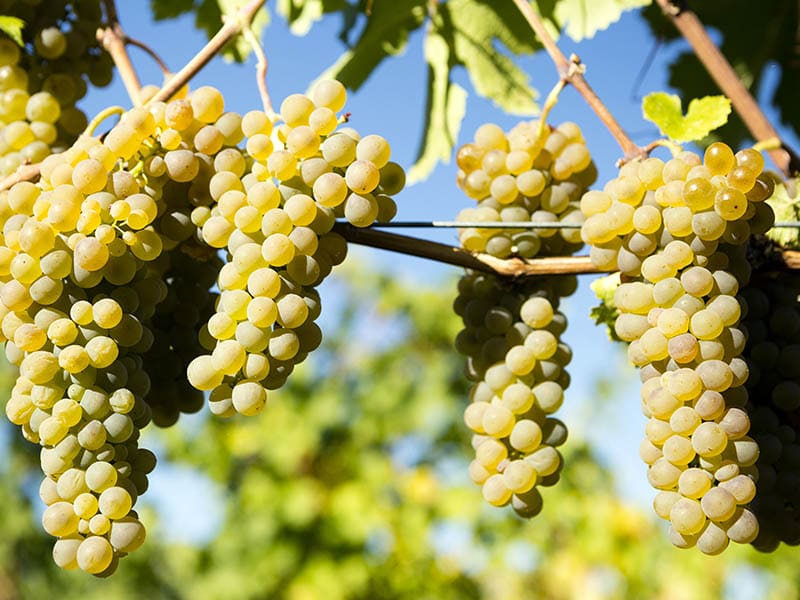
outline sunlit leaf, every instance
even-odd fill
[[[439,161],[448,163],[466,110],[466,91],[451,81],[449,75],[450,48],[446,40],[434,29],[430,29],[425,40],[425,55],[428,66],[426,101],[426,119],[423,138],[416,162],[409,171],[408,176],[410,182],[418,181],[427,177]]]
[[[10,16],[0,16],[0,30],[16,42],[19,46],[23,45],[22,33],[25,23],[21,19]]]
[[[603,30],[619,20],[625,11],[649,5],[652,0],[559,0],[555,7],[554,13],[556,20],[564,26],[566,34],[575,41],[580,41],[587,38],[592,38],[598,31]]]
[[[343,53],[335,63],[320,77],[337,79],[350,89],[357,90],[381,62],[389,56],[397,55],[405,49],[409,33],[420,27],[426,17],[425,0],[398,0],[394,2],[376,2],[355,45]]]
[[[662,134],[677,142],[688,142],[700,140],[707,136],[711,131],[725,124],[731,111],[731,105],[730,100],[723,96],[707,96],[703,98],[694,99],[690,102],[685,117],[682,112],[680,97],[662,92],[654,92],[645,97],[642,104],[644,118],[656,124],[659,128]]]
[[[478,94],[490,99],[506,112],[511,114],[528,115],[536,114],[539,110],[536,100],[538,94],[530,85],[528,75],[516,65],[513,59],[505,54],[497,47],[501,44],[516,54],[531,53],[537,49],[535,38],[526,23],[520,19],[518,10],[510,3],[497,3],[478,0],[452,0],[445,5],[447,12],[438,24],[443,35],[452,39],[456,61],[466,67],[471,82]]]

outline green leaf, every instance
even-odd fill
[[[603,30],[620,19],[623,12],[644,6],[649,5],[653,0],[561,0],[555,5],[554,14],[556,20],[564,26],[566,34],[575,41],[580,41],[594,36],[597,31]]]
[[[621,341],[615,330],[615,322],[618,315],[618,310],[614,303],[614,295],[621,282],[619,273],[612,273],[612,274],[600,277],[594,280],[589,286],[601,303],[590,310],[590,316],[596,325],[605,325],[609,339],[616,341]]]
[[[356,90],[362,85],[377,66],[388,56],[400,54],[405,48],[409,33],[422,25],[426,17],[425,0],[397,0],[393,2],[374,2],[372,11],[358,40],[353,47],[346,51],[320,78],[336,78],[350,89]]]
[[[307,34],[315,22],[321,19],[324,14],[343,10],[347,8],[347,3],[343,0],[280,0],[277,4],[277,12],[286,18],[289,23],[291,32],[296,35],[302,36]]]
[[[0,30],[7,35],[20,46],[24,45],[22,37],[22,30],[25,24],[22,20],[16,17],[8,16],[0,16]]]
[[[241,62],[247,57],[252,50],[250,44],[243,35],[237,35],[231,42],[227,44],[223,50],[222,54],[225,59]],[[248,0],[216,0],[223,15],[230,18],[236,18],[237,13],[248,3]],[[269,17],[267,11],[262,8],[255,15],[249,26],[257,39],[260,39],[260,33],[269,22]],[[222,25],[221,21],[216,28],[218,29]]]
[[[416,162],[408,172],[409,182],[419,181],[427,177],[439,161],[448,163],[466,110],[467,93],[464,89],[450,81],[450,47],[446,39],[432,27],[426,35],[424,48],[428,69],[426,105],[426,119],[423,138]]]
[[[731,111],[731,102],[724,96],[708,96],[690,101],[686,116],[682,115],[681,100],[677,95],[673,95],[662,92],[654,92],[645,97],[642,104],[644,118],[656,124],[659,128],[662,134],[677,142],[688,142],[701,140],[713,130],[725,124]]]
[[[767,201],[775,213],[775,222],[800,220],[800,207],[798,203],[797,192],[798,178],[791,178],[784,182],[781,176],[768,172],[776,185],[773,194]],[[798,237],[799,232],[797,228],[791,227],[771,228],[765,235],[788,249],[797,249],[800,244]]]
[[[235,15],[241,8],[247,4],[247,0],[151,0],[151,8],[155,19],[160,20],[177,18],[185,13],[194,13],[195,27],[204,31],[210,40],[223,25],[222,15]],[[225,59],[241,62],[246,58],[251,49],[249,44],[242,35],[238,35],[225,46],[221,53]],[[263,7],[256,14],[251,23],[251,29],[257,36],[269,22],[269,15]]]
[[[537,92],[530,86],[527,74],[516,66],[515,62],[496,48],[498,40],[515,54],[533,53],[538,47],[529,28],[519,17],[519,11],[510,3],[497,3],[480,0],[451,0],[441,7],[437,24],[444,35],[450,38],[457,62],[465,66],[475,90],[482,96],[489,98],[508,114],[531,115],[540,112],[536,102]]]

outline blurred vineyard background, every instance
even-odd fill
[[[619,598],[698,599],[796,599],[800,578],[792,547],[765,556],[747,547],[731,548],[724,556],[710,557],[673,548],[653,513],[620,498],[613,474],[600,463],[592,445],[573,434],[565,448],[566,466],[558,486],[546,489],[544,512],[529,523],[485,504],[466,476],[469,444],[465,429],[457,418],[467,394],[461,359],[451,347],[461,323],[441,297],[456,285],[452,276],[435,287],[411,286],[361,263],[344,265],[337,275],[324,346],[307,361],[284,389],[272,394],[269,409],[258,418],[224,422],[201,414],[166,431],[147,429],[143,440],[159,452],[161,470],[190,482],[194,494],[181,494],[185,532],[169,522],[172,517],[149,493],[141,499],[141,513],[150,533],[148,541],[111,579],[100,580],[62,571],[46,559],[52,543],[38,523],[42,507],[37,495],[38,452],[3,423],[4,453],[0,481],[0,599],[53,597],[91,599],[175,598],[328,600],[361,599],[614,599]],[[598,415],[611,396],[600,393],[595,400]],[[12,377],[5,366],[3,384],[7,389]],[[376,329],[387,335],[370,336]]]

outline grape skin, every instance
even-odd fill
[[[658,515],[671,521],[670,539],[680,547],[698,546],[703,553],[718,554],[732,541],[746,543],[755,535],[752,514],[745,508],[755,495],[754,472],[735,486],[726,482],[757,461],[758,445],[747,436],[751,424],[745,412],[727,402],[746,402],[747,364],[739,357],[745,348],[738,322],[744,312],[737,293],[750,274],[741,246],[751,231],[746,221],[755,215],[754,203],[763,192],[747,196],[756,181],[762,182],[763,158],[751,149],[735,155],[729,147],[717,142],[708,147],[704,159],[686,152],[666,162],[654,158],[628,163],[619,177],[606,186],[610,199],[591,191],[580,203],[587,219],[582,232],[584,241],[593,245],[592,259],[598,266],[619,268],[630,280],[617,288],[613,300],[620,314],[615,326],[619,336],[629,343],[629,357],[643,372],[642,409],[649,418],[641,454],[648,466],[648,480],[660,491],[655,507]],[[648,245],[630,235],[628,218],[616,207],[614,195],[631,198],[634,228],[656,235],[657,244]],[[742,519],[741,532],[728,521],[736,511],[744,510],[748,517]],[[662,506],[663,494],[669,494],[670,507]],[[641,189],[652,190],[652,202],[642,193]],[[735,497],[728,487],[740,491]]]
[[[558,340],[566,321],[557,309],[560,290],[572,291],[572,285],[559,285],[559,278],[545,278],[509,285],[498,278],[467,271],[460,281],[456,306],[465,327],[456,340],[456,350],[468,356],[467,376],[474,382],[471,393],[473,402],[465,407],[464,422],[476,435],[472,438],[477,458],[470,466],[470,478],[482,487],[484,499],[495,507],[510,504],[517,514],[528,519],[541,512],[542,499],[536,487],[555,484],[563,461],[556,447],[564,443],[567,434],[565,424],[548,416],[560,407],[569,379],[564,369],[572,353]],[[474,140],[457,151],[458,183],[468,196],[478,201],[478,208],[462,210],[457,219],[465,221],[553,221],[570,211],[577,212],[578,196],[589,182],[590,160],[577,125],[564,124],[576,143],[560,145],[567,138],[557,129],[553,135],[545,127],[545,133],[554,153],[564,152],[553,162],[548,154],[536,162],[545,145],[545,139],[536,139],[537,123],[521,123],[507,134],[495,124],[484,124],[476,131]],[[539,229],[518,236],[505,230],[472,228],[459,230],[460,243],[467,249],[505,257],[515,254],[529,258],[540,252],[561,252],[579,247],[575,234]],[[546,210],[529,210],[525,195],[540,196]],[[558,240],[550,251],[543,240]],[[607,205],[598,197],[598,211]],[[555,186],[569,184],[573,192]]]

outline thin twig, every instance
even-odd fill
[[[29,181],[36,178],[40,175],[41,163],[22,165],[16,169],[13,173],[0,181],[0,192],[11,188],[17,183],[24,181]]]
[[[227,42],[235,36],[247,25],[251,22],[257,12],[267,0],[253,0],[237,13],[236,18],[228,19],[223,26],[203,48],[181,69],[172,77],[150,101],[152,103],[169,100],[175,94],[221,50]]]
[[[124,41],[126,37],[119,22],[114,0],[103,0],[105,8],[108,24],[105,28],[98,31],[97,36],[102,45],[111,56],[122,79],[127,92],[134,106],[140,105],[140,98],[141,84],[137,74],[128,54]]]
[[[579,58],[574,55],[569,59],[563,54],[550,35],[540,17],[527,0],[513,0],[515,4],[536,34],[554,63],[562,79],[573,86],[581,95],[600,119],[621,147],[627,160],[645,154],[638,145],[634,143],[598,96],[590,86],[583,75],[583,69]]]
[[[365,228],[358,228],[345,223],[337,223],[333,228],[349,241],[353,243],[433,260],[474,270],[514,277],[541,275],[596,273],[602,272],[592,265],[588,257],[554,257],[525,260],[518,258],[504,260],[487,254],[474,254],[460,248],[426,240]]]
[[[691,46],[695,54],[722,91],[731,101],[734,108],[756,141],[760,142],[773,138],[781,138],[748,90],[741,81],[728,61],[710,37],[707,31],[694,12],[685,7],[678,8],[669,0],[657,0],[662,12],[675,26]],[[786,177],[800,171],[800,159],[783,141],[779,148],[768,150],[771,159]]]
[[[268,89],[266,78],[268,69],[268,60],[261,44],[257,37],[248,24],[244,27],[242,32],[249,44],[257,59],[256,70],[256,80],[264,111],[269,116],[271,120],[275,120],[277,116],[274,109]]]
[[[168,75],[170,72],[169,68],[165,62],[150,46],[139,40],[131,37],[126,34],[124,38],[125,44],[134,46],[142,50],[152,58],[156,62],[163,74]]]

